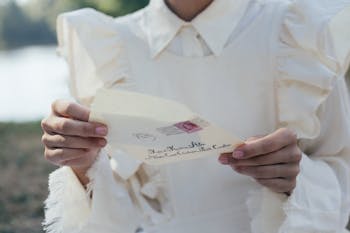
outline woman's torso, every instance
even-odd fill
[[[147,45],[142,34],[142,28],[138,24],[137,13],[131,22],[123,20],[118,27],[122,32],[130,65],[130,83],[126,89],[171,99],[184,103],[200,115],[230,132],[242,138],[270,133],[276,128],[276,100],[275,95],[273,47],[277,37],[279,24],[279,18],[282,12],[281,4],[271,3],[262,4],[259,13],[235,39],[227,45],[221,56],[211,56],[193,58],[177,56],[165,50],[159,57],[154,59],[150,57]],[[213,156],[195,160],[176,163],[161,167],[162,174],[167,181],[167,187],[174,213],[174,217],[171,222],[149,228],[145,227],[147,232],[162,233],[195,232],[206,233],[214,232],[218,230],[222,232],[250,232],[250,222],[246,200],[247,195],[257,184],[250,178],[237,174],[228,166],[221,165],[217,159],[219,155],[213,154]]]

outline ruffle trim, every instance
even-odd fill
[[[341,65],[341,61],[337,60],[336,53],[332,41],[332,37],[329,32],[328,24],[333,16],[342,9],[338,2],[330,1],[311,1],[295,0],[290,6],[281,29],[280,40],[276,64],[278,71],[275,81],[277,95],[278,119],[279,127],[287,127],[294,130],[297,134],[299,138],[313,139],[320,135],[320,123],[317,115],[317,111],[323,102],[327,99],[337,80],[343,73]]]
[[[108,233],[123,232],[135,232],[142,220],[142,216],[135,208],[127,188],[127,184],[121,180],[117,180],[112,171],[109,159],[106,152],[102,150],[94,164],[87,172],[90,182],[87,186],[86,191],[70,167],[63,167],[55,171],[50,175],[49,182],[49,187],[50,193],[48,198],[45,203],[45,220],[43,224],[44,230],[48,233],[87,233],[99,231]]]
[[[111,87],[115,84],[122,85],[130,85],[130,64],[124,43],[115,19],[91,8],[85,8],[76,11],[60,14],[57,19],[57,27],[59,46],[58,50],[59,54],[66,58],[70,66],[71,75],[73,79],[73,94],[79,99],[91,98],[100,87]],[[86,70],[90,72],[84,76]]]
[[[343,78],[345,72],[344,61],[340,59],[337,51],[341,49],[334,44],[336,36],[329,26],[335,16],[346,7],[350,6],[350,0],[335,1],[329,0],[316,1],[294,0],[288,2],[285,10],[276,49],[277,53],[275,64],[277,70],[275,81],[277,116],[277,127],[286,127],[295,131],[300,139],[315,139],[320,135],[321,127],[317,113],[320,107],[327,99],[339,78]],[[247,200],[247,204],[252,221],[251,226],[252,232],[257,233],[269,232],[274,233],[310,232],[314,229],[318,232],[335,232],[334,229],[344,231],[337,226],[339,214],[335,210],[330,208],[313,206],[312,201],[307,199],[307,189],[303,188],[309,182],[313,181],[314,177],[306,176],[311,171],[304,171],[298,178],[298,186],[290,197],[272,192],[265,188],[260,187],[252,191]],[[321,224],[319,228],[315,226],[307,226],[304,219],[299,219],[306,214],[312,223],[316,215],[318,220],[323,219],[325,224]],[[337,184],[336,179],[328,178]],[[335,224],[326,224],[333,220]],[[335,198],[336,194],[328,196]],[[314,209],[312,214],[309,207]],[[317,190],[317,186],[310,189]]]
[[[153,226],[170,220],[173,215],[173,211],[167,190],[167,181],[166,176],[161,168],[144,164],[134,160],[130,160],[130,156],[122,151],[117,151],[114,153],[108,152],[111,157],[111,166],[114,171],[124,182],[128,184],[128,187],[134,199],[135,205],[139,208],[142,218],[143,227],[153,227]]]
[[[92,196],[91,213],[89,217],[88,223],[85,227],[88,233],[90,227],[98,230],[102,232],[133,232],[138,228],[138,224],[140,221],[140,216],[134,207],[130,196],[129,195],[126,184],[121,180],[117,180],[114,175],[111,166],[109,158],[106,151],[102,149],[98,158],[93,167],[89,170],[87,174],[90,180],[90,183],[87,188],[92,192]]]
[[[44,230],[48,233],[63,233],[67,232],[74,233],[79,232],[83,228],[90,213],[90,201],[87,193],[73,172],[70,167],[61,167],[49,175],[49,195],[45,203],[45,220],[43,223]]]
[[[305,153],[301,165],[301,171],[297,179],[297,186],[294,190],[291,196],[287,197],[286,195],[273,192],[266,188],[260,187],[252,189],[247,200],[247,205],[251,219],[251,231],[254,233],[264,233],[268,232],[275,233],[308,233],[312,232],[325,233],[340,233],[345,231],[340,219],[341,213],[341,191],[338,183],[337,178],[331,169],[327,164],[320,161],[311,160]],[[309,173],[311,171],[317,174],[325,173],[330,175],[322,178],[324,183],[319,184],[319,178]]]
[[[311,228],[315,232],[332,232],[337,233],[343,231],[340,218],[341,208],[341,191],[336,176],[329,166],[325,162],[310,159],[307,155],[303,154],[303,157],[301,165],[301,172],[297,179],[298,184],[292,195],[289,197],[288,201],[283,204],[283,210],[286,215],[286,217],[278,232],[281,233],[292,232],[309,233]],[[319,177],[310,174],[310,170],[320,175],[323,172],[329,175],[322,178],[322,184],[319,184]],[[308,198],[312,194],[312,200]],[[328,190],[324,190],[326,186]],[[310,194],[307,192],[313,192]]]

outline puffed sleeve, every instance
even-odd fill
[[[49,195],[45,203],[45,215],[44,228],[48,233],[103,232],[126,232],[134,232],[139,222],[138,215],[135,210],[124,181],[115,179],[108,153],[103,149],[93,167],[87,172],[91,183],[85,188],[81,184],[70,167],[62,167],[53,172],[49,178]],[[122,45],[122,40],[115,27],[114,19],[92,9],[83,9],[59,15],[57,22],[58,52],[68,63],[70,74],[70,92],[77,102],[89,106],[97,90],[102,87],[109,88],[116,86],[126,87],[130,84],[129,79],[129,70],[128,61]],[[124,173],[131,171],[129,175],[136,172],[140,164],[131,161],[122,164]],[[95,227],[95,231],[90,230]]]
[[[276,101],[278,120],[278,127],[286,127],[295,131],[299,139],[299,145],[303,152],[296,188],[290,196],[274,193],[265,188],[252,194],[250,202],[252,217],[252,232],[257,233],[269,232],[288,233],[341,233],[346,232],[345,228],[348,221],[350,210],[350,106],[348,92],[344,77],[349,64],[350,44],[350,0],[337,1],[331,0],[314,1],[310,0],[294,0],[288,5],[282,25],[277,48],[275,87],[276,91]]]
[[[49,196],[46,202],[44,229],[49,233],[76,233],[80,232],[87,233],[93,232],[114,233],[135,232],[140,225],[149,226],[169,219],[171,215],[171,210],[165,188],[166,182],[159,169],[145,165],[120,150],[113,151],[107,146],[99,155],[96,161],[87,173],[90,182],[85,189],[81,184],[70,167],[63,167],[56,170],[49,176]],[[134,83],[131,77],[128,57],[124,47],[121,33],[124,29],[116,20],[93,9],[83,9],[62,14],[57,18],[58,48],[59,54],[66,59],[70,73],[70,88],[72,96],[80,103],[89,106],[99,88],[117,88],[128,89],[133,87]]]
[[[70,74],[70,87],[71,93],[76,100],[83,104],[88,105],[98,89],[102,87],[110,87],[116,84],[130,85],[130,72],[128,58],[119,32],[116,27],[116,23],[114,19],[93,9],[88,8],[62,14],[58,16],[57,21],[58,53],[68,62]]]

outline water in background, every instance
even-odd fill
[[[68,80],[68,69],[64,60],[56,55],[55,47],[51,46],[37,46],[33,47],[28,47],[16,50],[8,51],[0,51],[0,121],[24,121],[39,120],[48,114],[50,110],[51,102],[58,98],[70,98],[67,82]]]

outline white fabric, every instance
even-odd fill
[[[169,10],[163,0],[152,0],[149,7],[144,13],[144,26],[148,28],[146,32],[147,39],[149,44],[152,56],[156,56],[167,47],[169,43],[173,43],[173,39],[181,38],[177,33],[183,33],[182,28],[191,25],[196,31],[206,42],[206,46],[208,46],[215,55],[219,55],[222,51],[228,39],[238,24],[244,14],[247,7],[250,1],[244,0],[237,0],[233,1],[221,0],[212,2],[210,6],[206,10],[202,12],[200,16],[192,20],[190,24],[182,20]],[[178,53],[184,54],[186,52],[182,50],[182,51]]]
[[[60,15],[58,22],[59,49],[70,65],[72,84],[72,93],[78,101],[88,105],[98,87],[124,88],[174,99],[184,103],[210,120],[244,137],[272,132],[279,127],[289,127],[298,133],[301,148],[304,152],[296,189],[290,197],[272,192],[217,162],[217,154],[210,158],[160,167],[153,167],[137,163],[121,151],[110,154],[110,163],[104,151],[89,173],[93,195],[91,203],[69,168],[61,168],[52,175],[50,181],[50,195],[47,204],[46,224],[48,233],[102,232],[134,232],[140,225],[150,233],[209,232],[295,233],[337,233],[344,232],[350,209],[350,118],[349,99],[343,76],[349,63],[350,46],[346,43],[350,33],[350,28],[345,26],[350,16],[350,1],[343,0],[245,1],[216,0],[192,22],[184,22],[172,13],[161,0],[152,0],[148,7],[128,16],[114,19],[90,9],[85,9]],[[62,182],[66,183],[74,195],[60,196],[64,188]],[[77,205],[66,205],[62,208],[62,203],[71,203],[79,199]]]

